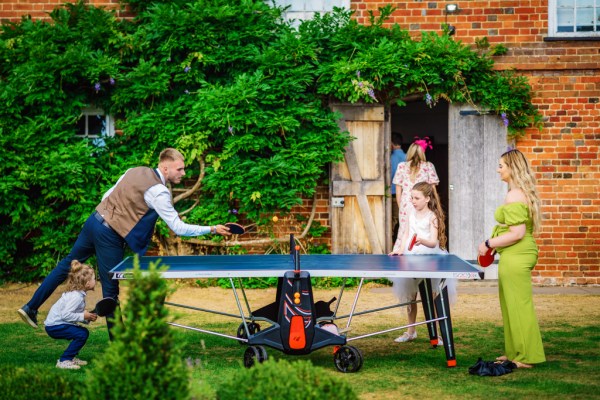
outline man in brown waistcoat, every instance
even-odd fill
[[[123,260],[126,243],[136,254],[143,255],[146,251],[151,239],[158,216],[179,236],[197,236],[208,234],[230,235],[229,228],[223,225],[203,226],[186,224],[180,218],[173,205],[170,190],[166,187],[166,183],[179,184],[185,173],[183,155],[175,149],[167,148],[160,153],[158,168],[138,167],[127,170],[112,188],[107,191],[93,213],[86,221],[71,251],[48,275],[34,294],[31,300],[18,311],[23,320],[33,327],[37,329],[37,313],[39,308],[55,290],[67,278],[72,260],[83,262],[95,253],[102,287],[103,297],[111,297],[118,301],[119,288],[118,281],[110,279],[109,271]],[[111,324],[107,322],[110,337]]]

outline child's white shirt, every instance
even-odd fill
[[[86,291],[70,291],[62,294],[61,298],[52,306],[44,323],[45,326],[53,326],[65,324],[77,325],[78,322],[84,322],[84,315],[86,303],[85,301],[86,295]]]
[[[431,227],[432,221],[435,217],[435,214],[430,210],[419,216],[414,209],[409,215],[408,220],[408,226],[409,232],[408,239],[409,243],[415,233],[420,239],[431,240]],[[405,255],[414,254],[424,255],[429,254],[445,254],[446,252],[439,247],[439,244],[432,248],[422,245],[415,245],[412,250],[408,250],[408,244],[405,244],[404,251]]]
[[[414,233],[421,239],[431,240],[431,224],[436,215],[429,209],[425,214],[418,216],[415,209],[409,214],[408,221],[408,227],[409,231],[408,240],[410,241]],[[422,279],[404,278],[392,278],[393,286],[393,292],[401,302],[406,302],[414,300],[419,290],[419,284]],[[437,254],[444,255],[449,253],[440,248],[439,243],[433,249],[424,245],[416,245],[410,250],[405,247],[404,256],[431,255]],[[445,284],[448,289],[450,303],[456,302],[456,279],[446,279]],[[437,292],[442,279],[432,279],[432,289]]]

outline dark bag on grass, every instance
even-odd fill
[[[315,308],[315,313],[317,318],[326,317],[330,317],[334,315],[333,311],[331,311],[330,307],[333,302],[338,298],[334,297],[329,301],[327,302],[323,301],[319,301],[314,304]]]
[[[510,373],[517,367],[513,362],[509,361],[496,362],[492,361],[484,361],[480,357],[477,362],[473,366],[469,367],[469,373],[473,375],[486,376],[498,376]]]

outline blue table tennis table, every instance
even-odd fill
[[[340,372],[356,372],[362,367],[363,357],[361,351],[347,343],[360,339],[407,328],[409,324],[357,336],[350,336],[353,317],[408,305],[413,303],[394,304],[373,309],[356,311],[364,280],[386,278],[408,278],[420,280],[419,290],[426,320],[413,325],[427,325],[431,345],[437,348],[438,340],[436,322],[440,329],[448,367],[456,366],[450,309],[445,279],[481,279],[480,271],[464,260],[454,255],[417,255],[395,256],[368,254],[336,255],[300,255],[291,237],[290,255],[225,255],[140,257],[140,270],[147,270],[152,262],[159,261],[168,268],[161,275],[167,279],[229,278],[239,315],[187,305],[165,302],[169,305],[241,319],[235,336],[199,328],[170,323],[174,326],[232,339],[248,346],[244,354],[244,365],[249,368],[257,362],[264,362],[268,357],[265,346],[290,354],[306,354],[326,346],[334,346],[334,364]],[[328,301],[314,301],[310,277],[344,277],[361,278],[348,315],[338,315],[338,309],[342,299],[345,287],[341,287],[338,297]],[[250,306],[241,278],[278,277],[278,284],[276,297],[273,303],[254,310]],[[114,279],[128,279],[132,276],[133,258],[128,257],[110,271]],[[431,287],[434,278],[439,278],[439,287]],[[337,323],[346,320],[345,327],[338,327]],[[240,291],[245,302],[246,312],[240,299]],[[270,325],[262,330],[260,323]],[[335,306],[331,311],[331,305],[336,299]]]

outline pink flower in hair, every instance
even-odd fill
[[[415,138],[414,143],[420,146],[423,150],[425,152],[427,148],[432,149],[432,146],[431,141],[429,137],[420,138],[417,136],[415,136]]]

